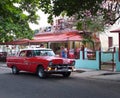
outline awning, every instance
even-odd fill
[[[47,32],[41,33],[36,34],[32,40],[26,39],[22,39],[18,40],[5,43],[7,45],[25,45],[28,44],[26,45],[31,44],[37,44],[47,42],[60,42],[75,41],[82,41],[83,40],[82,35],[84,33],[81,33],[75,30],[67,30],[69,31],[64,30],[63,31],[59,32],[61,31],[57,32],[51,32],[45,33]],[[100,42],[99,38],[96,37],[95,40],[95,42]]]
[[[41,42],[58,42],[71,41],[81,41],[83,39],[79,33],[77,32],[69,32],[67,33],[58,33],[46,34],[42,34],[38,36],[36,36],[32,39],[34,40],[30,40],[30,43]]]
[[[28,44],[30,40],[28,39],[21,39],[13,41],[9,42],[4,43],[7,45],[21,45]]]

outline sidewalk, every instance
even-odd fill
[[[0,67],[7,67],[6,62],[0,62]]]
[[[87,69],[77,69],[76,72],[78,73],[77,76],[79,75],[79,77],[88,78],[99,79],[110,80],[115,81],[119,81],[120,83],[120,72],[107,71],[103,70],[99,70]]]

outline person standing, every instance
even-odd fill
[[[85,48],[83,44],[80,49],[82,51],[84,51],[84,47]]]
[[[43,43],[41,43],[40,46],[40,48],[45,48]]]
[[[63,58],[67,58],[67,49],[63,46],[61,46],[61,57]]]

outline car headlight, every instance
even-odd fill
[[[71,64],[71,66],[74,66],[75,65],[75,61],[72,61]]]
[[[51,66],[53,65],[53,62],[51,60],[48,65]]]

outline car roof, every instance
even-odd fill
[[[21,49],[21,51],[26,50],[53,50],[49,48],[24,48],[26,49]]]

